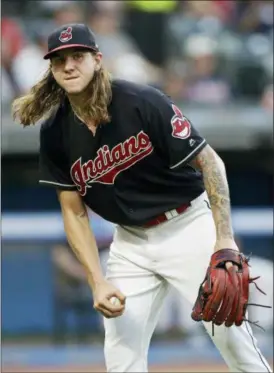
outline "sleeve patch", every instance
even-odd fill
[[[172,108],[175,114],[174,115],[171,120],[172,132],[172,136],[175,138],[183,139],[187,139],[191,134],[191,125],[189,121],[182,113],[176,105],[172,104]]]

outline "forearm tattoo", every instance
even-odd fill
[[[203,175],[204,184],[210,201],[212,212],[216,227],[217,239],[233,239],[233,232],[231,218],[231,211],[229,191],[225,169],[222,162],[218,160],[216,154],[211,150],[199,153],[199,165]]]

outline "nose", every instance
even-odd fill
[[[74,68],[74,61],[72,57],[71,56],[67,56],[65,60],[64,66],[64,70],[67,72],[72,71]]]

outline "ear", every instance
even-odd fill
[[[101,52],[97,52],[94,56],[95,64],[96,62],[94,69],[96,72],[100,70],[102,65],[102,58],[103,56]]]
[[[95,61],[96,61],[96,65],[95,70],[98,71],[101,67],[102,62],[102,58],[103,56],[101,52],[97,52],[94,57]]]

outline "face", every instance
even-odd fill
[[[101,63],[102,54],[98,53],[95,55],[86,50],[74,49],[67,49],[59,52],[51,58],[51,70],[54,77],[57,83],[70,95],[78,95],[82,93],[86,88],[90,82],[94,75],[94,72],[100,69]]]

